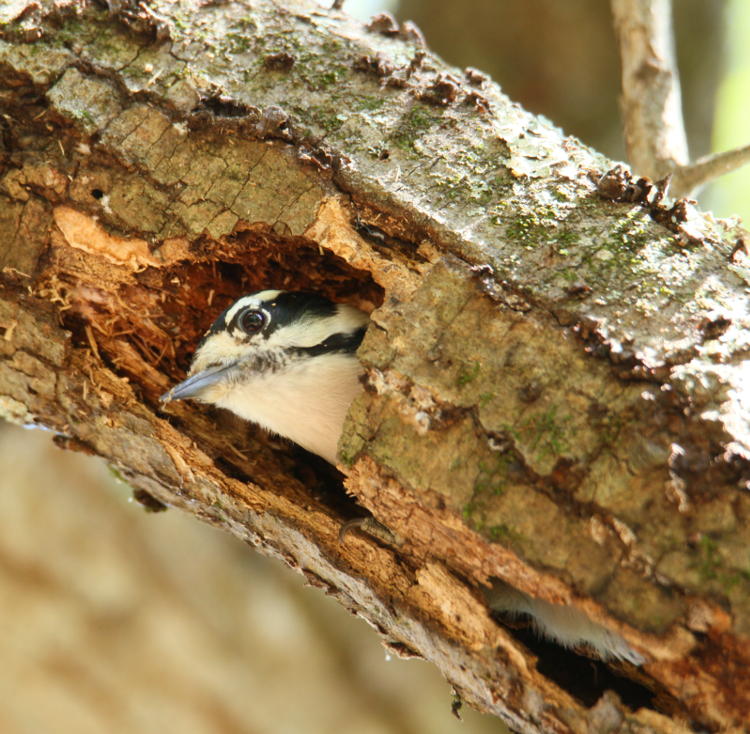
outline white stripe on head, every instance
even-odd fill
[[[228,324],[240,310],[247,307],[258,308],[262,308],[264,302],[270,301],[283,292],[280,290],[264,290],[238,299],[230,308],[225,315],[225,324]]]
[[[274,351],[297,347],[314,347],[336,334],[353,334],[368,324],[369,316],[353,307],[342,304],[334,304],[322,299],[323,305],[314,302],[309,305],[310,310],[306,312],[304,304],[298,311],[278,311],[275,300],[287,292],[279,290],[265,290],[239,298],[226,312],[220,324],[208,334],[193,357],[189,374],[194,374],[214,364],[227,364],[240,360],[253,351],[257,354],[259,350]],[[246,308],[264,312],[269,320],[268,328],[251,336],[244,335],[238,325],[228,328]],[[294,321],[283,323],[292,313]]]

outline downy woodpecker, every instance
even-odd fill
[[[369,320],[366,314],[348,305],[335,304],[323,297],[312,293],[265,290],[242,297],[220,314],[197,347],[187,378],[161,397],[163,402],[190,398],[222,407],[274,433],[285,437],[334,464],[337,457],[337,446],[350,404],[362,389],[359,378],[363,370],[356,356]],[[492,610],[512,615],[528,615],[539,633],[566,647],[585,644],[604,660],[615,658],[640,664],[644,659],[618,635],[593,622],[579,610],[533,598],[502,582],[497,582],[486,596]]]
[[[355,353],[363,338],[368,321],[366,314],[350,306],[338,304],[312,293],[265,290],[241,298],[219,315],[197,348],[187,378],[162,396],[162,402],[191,398],[224,408],[274,433],[287,438],[332,463],[336,463],[337,445],[350,404],[361,389],[359,379],[362,369]]]

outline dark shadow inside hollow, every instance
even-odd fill
[[[587,707],[593,707],[606,691],[613,691],[626,707],[634,711],[640,708],[648,708],[669,715],[678,715],[689,721],[682,705],[660,685],[648,677],[638,668],[628,663],[614,663],[608,664],[543,638],[534,630],[528,617],[517,619],[508,619],[496,612],[493,617],[515,638],[531,651],[537,658],[537,670]]]

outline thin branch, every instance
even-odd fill
[[[707,155],[690,164],[678,168],[674,171],[671,188],[674,196],[685,196],[714,179],[731,172],[745,165],[750,163],[750,144],[730,150]]]
[[[681,107],[679,76],[675,60],[671,18],[671,0],[610,0],[619,45],[622,69],[622,106],[626,144],[630,163],[639,173],[658,179],[688,163],[689,158]]]
[[[671,16],[671,0],[611,0],[615,29],[619,43],[622,69],[622,105],[624,130],[629,161],[636,171],[656,179],[672,174],[671,194],[676,197],[688,195],[701,186],[750,162],[750,146],[705,156],[690,164],[682,115],[679,78],[675,60]]]

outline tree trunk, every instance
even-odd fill
[[[69,446],[104,455],[137,488],[220,526],[289,564],[373,624],[397,653],[422,655],[437,664],[466,701],[524,731],[673,731],[740,726],[750,709],[750,534],[748,390],[742,367],[748,345],[747,254],[735,231],[700,214],[684,200],[668,209],[656,187],[611,167],[611,163],[513,104],[477,72],[449,69],[422,47],[418,31],[382,18],[367,31],[344,15],[307,2],[210,3],[191,10],[165,2],[110,9],[74,0],[61,9],[42,1],[6,9],[0,47],[2,126],[0,225],[2,237],[0,404],[6,417],[56,429]],[[361,353],[369,390],[354,403],[341,444],[345,488],[400,541],[388,544],[357,532],[337,537],[343,522],[359,512],[345,500],[338,476],[300,452],[218,412],[178,403],[162,411],[157,397],[183,376],[193,349],[214,316],[240,294],[268,287],[310,289],[374,312]],[[578,657],[495,622],[482,595],[493,579],[502,579],[530,595],[577,608],[623,637],[648,659],[642,670],[624,667],[616,675],[564,678]]]

